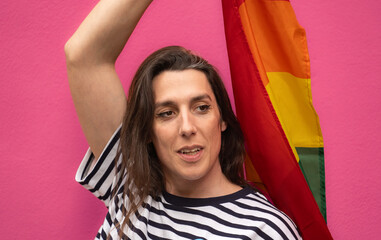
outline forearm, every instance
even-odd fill
[[[116,60],[134,29],[139,20],[152,0],[101,0],[89,14],[74,34],[65,45],[65,50],[68,63],[85,64],[96,65],[106,63],[114,64]]]

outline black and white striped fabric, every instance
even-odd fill
[[[197,240],[204,239],[301,239],[294,223],[283,213],[270,204],[265,197],[251,188],[247,187],[235,193],[227,196],[211,198],[197,199],[178,197],[165,192],[155,199],[149,196],[145,201],[145,203],[131,219],[133,224],[123,230],[126,239],[172,239],[176,240],[189,239]],[[115,171],[114,161],[119,141],[120,128],[118,129],[108,143],[93,169],[88,169],[93,157],[90,149],[86,154],[76,174],[76,180],[97,197],[104,202],[108,209],[106,217],[95,239],[119,239],[115,224],[123,222],[122,208],[128,208],[128,204],[120,192],[111,200],[111,190],[117,181]]]

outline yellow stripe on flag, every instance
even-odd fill
[[[267,75],[269,82],[266,88],[274,108],[288,139],[293,147],[294,152],[296,154],[295,147],[323,147],[323,140],[322,135],[318,121],[318,117],[313,107],[312,102],[310,84],[310,79],[305,79],[296,77],[289,73],[283,72],[268,72]]]

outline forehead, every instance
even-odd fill
[[[191,69],[176,71],[164,71],[158,75],[153,79],[153,90],[155,102],[168,101],[180,101],[189,99],[197,96],[204,95],[209,95],[212,101],[215,101],[215,97],[212,89],[206,76],[203,72],[197,70]]]

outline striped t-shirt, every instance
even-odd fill
[[[125,235],[124,239],[172,239],[176,240],[187,239],[265,239],[301,239],[296,227],[292,221],[282,212],[277,209],[262,195],[250,187],[246,187],[237,192],[226,196],[210,198],[185,198],[172,195],[166,192],[157,197],[147,197],[143,206],[139,208],[138,212],[130,218],[132,223],[123,230]],[[116,181],[115,164],[114,160],[119,142],[120,128],[112,137],[103,151],[97,162],[92,169],[88,170],[93,157],[89,148],[76,174],[76,180],[97,197],[104,202],[109,211],[95,239],[119,239],[115,224],[123,222],[122,208],[128,208],[128,202],[123,197],[121,191],[111,200],[111,193]]]

